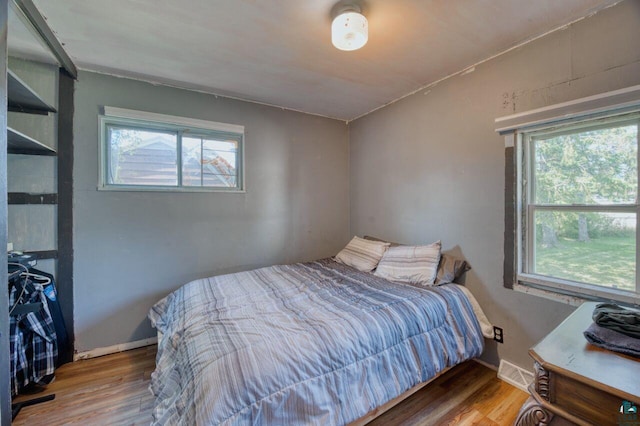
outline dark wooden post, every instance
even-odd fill
[[[73,362],[74,344],[73,299],[73,210],[73,165],[74,161],[73,142],[74,88],[74,79],[62,68],[59,75],[58,130],[58,251],[57,285],[62,313],[69,338],[70,347],[63,349],[60,353],[60,363]]]

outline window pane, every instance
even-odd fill
[[[613,213],[541,211],[535,213],[535,259],[532,272],[539,274],[629,291],[635,291],[636,251],[636,213]]]
[[[535,139],[534,144],[535,204],[635,204],[637,192],[637,154],[638,126],[634,124],[609,128],[585,131],[576,131],[576,133],[553,136],[546,139]]]
[[[199,138],[183,137],[182,142],[182,170],[183,174],[182,179],[183,186],[201,186],[202,180],[201,148],[201,139]]]
[[[127,129],[127,128],[108,126],[108,173],[107,180],[109,184],[157,186],[177,186],[178,182],[177,155],[177,134],[150,130]]]
[[[188,137],[183,137],[183,186],[190,186],[221,187],[237,187],[238,183],[237,174],[237,164],[238,142],[233,140],[222,140]]]

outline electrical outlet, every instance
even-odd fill
[[[499,343],[504,343],[503,334],[503,329],[499,327],[494,326],[493,328],[494,332],[494,340],[498,342]]]

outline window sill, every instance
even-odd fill
[[[208,187],[161,187],[139,186],[127,185],[129,186],[122,186],[110,185],[106,186],[98,185],[96,190],[101,191],[140,192],[160,192],[183,193],[223,193],[242,194],[246,193],[246,189],[227,189]]]
[[[610,302],[633,306],[640,306],[640,299],[639,295],[634,293],[612,288],[606,288],[589,285],[577,285],[574,282],[535,275],[525,274],[519,274],[513,288],[516,291],[541,297],[574,306],[578,306],[587,301]]]
[[[536,296],[544,298],[550,300],[576,307],[589,300],[580,297],[563,294],[549,290],[542,289],[519,283],[515,283],[513,286],[513,290],[519,292]]]

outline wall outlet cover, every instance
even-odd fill
[[[498,342],[499,343],[504,343],[503,330],[502,328],[494,326],[494,340]]]

